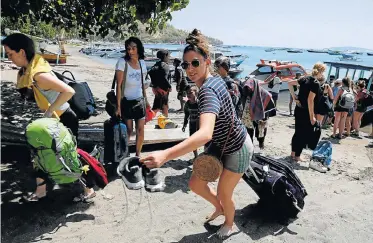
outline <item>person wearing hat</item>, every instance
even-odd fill
[[[226,83],[229,92],[236,110],[237,116],[240,117],[242,116],[242,109],[243,111],[242,105],[240,101],[240,93],[238,85],[235,82],[228,74],[230,67],[230,59],[227,57],[222,56],[218,58],[217,58],[214,64],[215,68],[215,70],[221,77]]]
[[[181,61],[179,58],[175,58],[173,64],[173,65],[175,68],[174,81],[177,84],[176,89],[178,93],[177,96],[177,98],[180,102],[181,107],[179,111],[183,111],[184,109],[185,102],[184,98],[186,97],[187,92],[187,88],[188,84],[182,68],[180,67]]]
[[[154,101],[153,105],[152,110],[156,113],[161,110],[164,116],[168,117],[168,97],[171,90],[171,85],[168,80],[169,76],[169,67],[168,63],[169,59],[169,54],[168,50],[160,50],[157,52],[157,56],[160,60],[153,66],[149,72],[151,79],[152,88],[155,95]]]

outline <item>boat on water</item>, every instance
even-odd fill
[[[289,53],[303,53],[303,50],[297,49],[291,49],[286,51]]]
[[[231,68],[228,73],[229,76],[233,79],[237,78],[244,70],[242,68],[234,67],[236,68]]]
[[[330,55],[342,55],[342,52],[340,51],[328,50],[327,54],[328,53]]]
[[[373,56],[373,52],[367,52],[368,57],[369,56]]]
[[[101,48],[103,49],[96,50],[96,51],[91,53],[90,55],[94,56],[98,56],[102,57],[115,52],[117,50],[114,48]]]
[[[327,50],[319,49],[307,49],[308,52],[313,53],[328,53],[328,51]]]
[[[266,51],[264,52],[273,52],[277,50],[273,48],[269,48],[264,50]]]
[[[250,73],[249,77],[257,79],[263,82],[267,82],[275,77],[277,71],[281,71],[281,76],[282,84],[279,90],[287,90],[288,86],[287,82],[295,78],[296,73],[300,73],[303,76],[307,74],[305,69],[299,64],[295,62],[291,61],[268,60],[261,59],[257,65],[257,69]],[[262,87],[268,89],[268,85],[263,83]]]
[[[360,51],[349,51],[346,53],[351,54],[357,55],[361,55],[364,53]]]
[[[110,58],[120,58],[124,56],[125,56],[126,50],[124,49],[117,49],[113,52],[109,53],[105,55],[105,57]]]
[[[232,60],[232,62],[237,64],[237,66],[241,65],[247,58],[250,58],[246,55],[238,54],[231,54],[227,55],[224,55],[228,57]]]
[[[354,55],[345,53],[340,54],[343,56],[339,57],[339,60],[342,61],[358,61],[362,60]]]

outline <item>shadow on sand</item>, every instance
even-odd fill
[[[234,233],[227,238],[223,239],[218,238],[216,234],[217,231],[220,227],[220,225],[214,225],[204,224],[206,232],[202,233],[185,236],[177,243],[185,243],[204,242],[219,243],[230,238],[238,234],[243,233],[249,236],[253,241],[258,240],[267,236],[270,235],[278,236],[286,232],[293,235],[297,235],[297,232],[288,229],[288,225],[294,221],[294,219],[290,220],[283,221],[278,219],[272,215],[269,215],[265,208],[261,208],[257,203],[255,204],[251,204],[242,209],[236,210],[235,223],[238,229],[238,231]]]

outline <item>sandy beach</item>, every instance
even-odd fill
[[[222,216],[208,226],[203,224],[204,217],[212,212],[212,206],[189,190],[188,181],[192,171],[192,167],[189,162],[193,157],[192,153],[169,162],[159,170],[167,185],[164,192],[149,193],[144,189],[133,191],[126,189],[118,177],[112,176],[108,185],[103,192],[99,191],[91,203],[73,203],[72,199],[78,192],[70,187],[54,190],[50,188],[48,197],[37,203],[25,203],[20,200],[25,193],[32,192],[34,185],[31,175],[31,164],[25,155],[13,149],[2,150],[1,173],[1,242],[79,242],[96,243],[127,242],[131,243],[150,242],[222,242],[214,234],[223,220]],[[337,143],[333,141],[333,159],[331,171],[324,174],[311,170],[296,170],[309,195],[305,199],[305,209],[288,226],[269,220],[256,207],[258,197],[244,181],[240,181],[235,191],[236,213],[235,223],[238,231],[223,242],[276,242],[325,242],[347,243],[352,242],[363,243],[373,242],[373,148],[368,148],[369,140],[365,135],[362,139],[348,137]],[[114,73],[114,67],[97,62],[78,52],[79,47],[66,47],[69,54],[67,63],[78,67],[54,67],[56,71],[70,70],[77,80],[88,82],[93,93],[99,99],[104,100],[110,88]],[[294,129],[294,117],[288,116],[287,102],[290,95],[285,92],[280,94],[279,107],[281,111],[279,115],[271,119],[263,153],[273,157],[288,161],[290,153],[290,144]],[[170,99],[170,118],[181,125],[183,120],[183,114],[174,112],[180,108],[174,86]],[[3,70],[1,74],[1,80],[15,82],[17,70]],[[82,123],[102,122],[109,117],[103,113]],[[332,130],[323,130],[322,137],[330,137]],[[152,91],[147,89],[149,100],[153,101]],[[304,151],[305,158],[309,158],[311,151]],[[107,199],[107,195],[114,195],[112,200]],[[259,145],[255,139],[256,151]]]

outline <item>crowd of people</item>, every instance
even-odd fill
[[[223,237],[229,235],[232,230],[235,209],[232,197],[234,189],[248,167],[254,151],[253,141],[255,136],[259,143],[259,147],[263,149],[270,117],[275,116],[282,82],[279,70],[272,79],[267,81],[269,90],[264,89],[261,82],[253,78],[243,81],[234,80],[229,77],[230,59],[222,56],[212,63],[208,44],[204,36],[196,29],[188,35],[182,59],[175,58],[173,62],[174,69],[173,80],[176,84],[177,97],[180,102],[180,111],[186,113],[182,130],[189,126],[190,137],[177,145],[162,151],[157,151],[143,157],[141,153],[144,140],[144,128],[147,107],[151,107],[145,92],[147,87],[146,80],[150,75],[152,89],[155,96],[152,107],[153,112],[160,112],[167,117],[169,95],[172,90],[169,65],[170,53],[166,50],[160,50],[157,54],[159,61],[148,72],[144,59],[144,46],[138,38],[132,37],[125,41],[126,55],[118,60],[115,69],[117,103],[116,108],[116,116],[121,118],[126,125],[129,139],[135,123],[136,127],[136,155],[149,168],[160,167],[167,162],[190,152],[198,157],[197,148],[205,147],[205,153],[222,154],[223,171],[220,177],[216,193],[204,180],[192,175],[189,182],[191,190],[212,204],[216,209],[205,221],[211,221],[221,215],[225,215],[225,222],[218,231],[218,235]],[[360,80],[354,83],[347,76],[341,80],[326,80],[324,74],[327,67],[321,63],[315,63],[311,74],[303,77],[297,74],[294,80],[288,82],[290,92],[289,113],[293,115],[292,107],[295,102],[295,129],[291,144],[291,157],[298,162],[302,161],[301,153],[311,142],[315,128],[333,123],[333,138],[340,139],[353,134],[359,137],[359,129],[362,116],[367,108],[364,102],[368,94],[365,80]],[[46,105],[37,99],[36,100],[45,117],[59,116],[61,122],[77,136],[78,120],[67,102],[74,94],[74,90],[56,77],[50,69],[44,67],[31,39],[21,34],[12,34],[2,41],[9,59],[21,68],[17,84],[17,88],[23,96],[29,94],[36,87],[46,99]],[[37,188],[33,195],[34,199],[44,197],[46,192],[44,180],[39,174],[36,180]],[[94,194],[93,188],[86,188],[85,197]],[[189,84],[188,79],[194,84]]]

